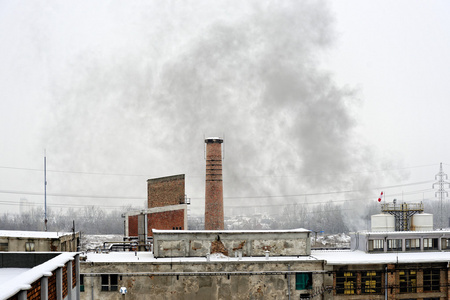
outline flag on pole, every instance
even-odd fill
[[[381,202],[383,196],[383,192],[381,192],[379,199],[378,197],[378,202]]]

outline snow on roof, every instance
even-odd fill
[[[34,238],[51,239],[55,239],[64,236],[74,234],[71,232],[57,232],[35,231],[28,231],[6,230],[0,230],[0,237],[6,237],[27,238]]]
[[[326,251],[318,250],[311,250],[311,256],[319,260],[325,260],[328,265],[345,265],[368,264],[406,263],[422,263],[445,262],[450,262],[450,252],[403,252],[381,253],[368,253],[358,250],[353,251],[351,250],[330,250]]]
[[[178,257],[156,258],[149,252],[111,252],[109,253],[87,253],[86,262],[108,263],[113,262],[121,262],[125,263],[134,262],[149,263],[147,262],[160,263],[186,263],[188,262],[193,263],[208,262],[207,257]],[[241,257],[243,258],[223,256],[225,255],[210,254],[209,262],[254,262],[265,261],[263,262],[272,261],[316,261],[316,258],[309,256],[269,256],[268,260],[264,256],[256,257]]]
[[[253,233],[253,234],[264,233],[303,233],[310,232],[312,231],[307,229],[301,228],[296,228],[298,229],[282,230],[166,230],[152,229],[153,234],[154,233],[179,233],[183,234],[200,233],[210,233],[215,234],[219,233],[228,234]]]
[[[20,275],[25,272],[31,269],[29,268],[0,268],[0,282],[4,282],[10,279]]]
[[[365,231],[353,232],[350,234],[355,235],[389,235],[393,236],[398,235],[425,235],[431,235],[429,234],[436,235],[450,236],[450,231],[446,230],[431,230],[429,231]]]
[[[59,267],[63,267],[67,262],[73,260],[77,253],[71,252],[64,252],[50,260],[31,269],[22,272],[11,270],[7,270],[11,268],[0,268],[5,274],[10,272],[9,280],[1,281],[0,284],[0,299],[7,299],[15,295],[21,290],[27,290],[31,288],[31,284],[44,276],[51,276],[53,271]]]
[[[415,263],[450,262],[450,252],[439,252],[379,253],[368,253],[357,250],[353,251],[349,250],[312,250],[311,256],[269,256],[268,260],[265,256],[251,257],[230,257],[212,254],[209,259],[210,262],[231,262],[286,261],[320,261],[324,260],[329,265],[345,265],[368,264],[405,263]],[[154,258],[153,254],[149,252],[112,252],[108,253],[87,253],[86,262],[97,262],[101,263],[118,262],[140,262],[144,263],[148,262],[161,263],[185,263],[189,262],[191,263],[208,262],[207,257],[180,257]]]

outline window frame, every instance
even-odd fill
[[[308,290],[312,289],[312,273],[310,272],[303,272],[301,273],[296,273],[295,275],[296,282],[295,287],[296,285],[296,290]],[[305,279],[307,279],[306,281],[306,285],[305,283]]]
[[[368,271],[362,271],[361,274],[361,293],[364,294],[382,294],[382,275],[380,271],[370,270]]]
[[[423,290],[426,292],[440,292],[440,269],[435,269],[429,268],[431,269],[424,269],[423,272]]]
[[[399,293],[416,293],[417,291],[417,270],[400,270],[399,273]]]
[[[118,291],[119,280],[118,275],[119,274],[103,274],[99,277],[101,277],[101,291],[103,292],[114,291]]]
[[[357,272],[351,271],[342,271],[340,272],[336,272],[336,294],[349,295],[354,295],[356,294],[357,284]]]

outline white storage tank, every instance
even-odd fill
[[[377,214],[371,216],[371,231],[395,231],[395,218],[393,215],[387,214]]]
[[[420,214],[416,214],[412,216],[411,221],[411,230],[414,231],[432,231],[433,229],[433,214],[421,213]]]

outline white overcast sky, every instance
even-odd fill
[[[272,161],[271,152],[282,165],[261,166],[264,176],[273,171],[279,177],[290,176],[297,171],[288,166],[289,148],[302,142],[289,144],[290,137],[279,121],[274,129],[233,131],[234,126],[221,128],[217,123],[210,131],[204,124],[192,125],[198,113],[178,123],[178,127],[189,126],[191,136],[198,137],[195,148],[188,149],[169,144],[170,155],[156,142],[140,146],[131,143],[142,138],[152,140],[145,132],[121,132],[121,122],[139,122],[114,107],[116,102],[106,106],[91,104],[101,92],[94,91],[97,87],[112,86],[107,98],[146,97],[144,92],[113,89],[122,83],[121,78],[109,82],[108,76],[123,71],[123,76],[135,82],[143,81],[144,67],[167,63],[155,78],[170,78],[170,70],[179,66],[189,66],[201,47],[192,46],[194,40],[207,49],[212,45],[199,32],[214,21],[202,23],[201,19],[219,20],[227,26],[207,32],[230,34],[233,22],[245,29],[246,14],[254,11],[251,5],[241,7],[235,1],[229,14],[209,8],[212,2],[181,10],[177,1],[165,2],[160,21],[154,21],[152,12],[146,15],[144,2],[127,4],[114,1],[60,2],[8,1],[0,0],[0,204],[5,212],[16,211],[21,197],[36,203],[42,200],[42,186],[43,155],[46,148],[50,170],[57,171],[49,174],[49,191],[54,194],[79,195],[136,196],[142,204],[146,196],[145,180],[150,177],[187,173],[187,196],[201,199],[203,186],[202,134],[218,136],[226,132],[227,169],[234,160],[233,151],[246,150],[233,145],[234,136],[248,134],[247,140],[258,140],[254,135],[280,135],[280,145],[273,148],[261,141],[259,149],[267,155],[256,154],[263,160]],[[403,185],[394,193],[412,191],[411,202],[435,195],[430,189],[440,162],[444,162],[444,170],[450,174],[450,143],[447,132],[450,99],[450,1],[387,1],[332,0],[321,2],[331,16],[331,41],[315,57],[319,69],[328,72],[335,85],[353,90],[356,101],[350,108],[356,124],[353,128],[358,139],[374,153],[370,158],[381,162],[362,166],[363,153],[345,173],[365,173],[370,180],[372,172],[395,170],[398,174],[383,181],[379,172],[370,188]],[[333,178],[325,176],[317,190],[312,183],[300,190],[286,187],[296,179],[260,192],[275,195],[303,194],[348,189],[343,182],[335,185],[322,182]],[[132,183],[117,192],[117,185],[99,175],[81,179],[82,175],[64,171],[94,173],[141,175],[139,184]],[[166,129],[163,124],[180,116],[168,115],[156,123],[146,120],[150,133],[164,132],[161,141],[184,132]],[[244,194],[231,180],[242,180],[233,175],[225,185],[225,194],[232,197]],[[192,152],[200,152],[198,163],[180,159],[172,163],[174,154]],[[250,18],[249,24],[271,24],[270,13],[265,12],[260,19]],[[253,91],[246,91],[230,88],[219,95],[255,95]],[[121,138],[134,135],[122,148],[111,142],[116,134]],[[87,113],[98,119],[99,131],[84,121],[92,119],[79,116]],[[88,136],[71,139],[66,136],[72,130],[85,132]],[[181,96],[195,91],[178,85],[179,91],[173,99]],[[98,200],[72,199],[81,206],[93,204]],[[151,155],[153,159],[143,158],[140,165],[134,151]],[[78,143],[89,140],[81,150],[95,154],[97,159],[79,151]],[[329,171],[322,167],[317,170],[302,170],[309,175]],[[380,191],[373,189],[365,197],[376,199]],[[287,123],[295,121],[287,110],[283,110]],[[235,109],[253,109],[258,104],[251,103]],[[155,97],[163,97],[170,86],[161,89]],[[232,58],[230,64],[235,68],[252,68],[239,63],[234,66]],[[246,36],[239,33],[240,43],[245,44]],[[59,187],[51,184],[65,177]],[[164,61],[153,61],[151,57],[163,57]],[[248,46],[255,54],[262,49]],[[168,27],[163,18],[173,18]],[[108,121],[107,116],[115,117],[118,121]],[[54,197],[50,201],[67,203]],[[340,195],[338,201],[352,196]],[[424,185],[407,184],[427,181]],[[157,2],[151,1],[153,8],[158,8]],[[307,7],[306,14],[316,11]],[[260,127],[260,120],[251,120]],[[343,134],[341,143],[348,143]],[[210,60],[202,67],[209,67]],[[251,27],[256,31],[263,27]],[[354,147],[347,151],[359,151]],[[184,109],[180,112],[193,113]]]

